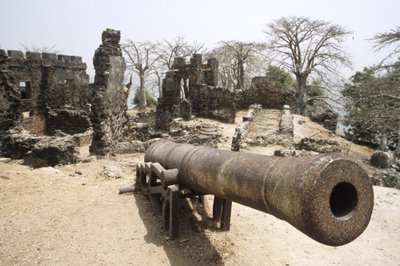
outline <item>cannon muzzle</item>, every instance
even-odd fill
[[[177,183],[181,186],[200,193],[210,194],[245,205],[270,214],[289,223],[299,230],[315,240],[327,245],[336,246],[342,245],[350,242],[359,236],[366,228],[370,220],[373,207],[373,190],[371,181],[366,172],[350,157],[340,153],[333,153],[301,157],[277,157],[215,149],[187,144],[178,144],[168,141],[162,140],[152,144],[148,149],[145,155],[145,162],[159,163],[166,169],[178,169]]]

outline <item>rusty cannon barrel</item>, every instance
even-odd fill
[[[333,153],[301,157],[278,157],[214,149],[201,146],[194,146],[187,144],[179,144],[169,141],[162,140],[154,143],[147,149],[144,162],[159,163],[166,169],[179,169],[178,181],[179,185],[198,192],[209,194],[239,203],[270,214],[289,223],[299,230],[315,240],[327,245],[338,246],[351,242],[363,232],[369,223],[373,207],[373,190],[371,181],[366,172],[350,157],[340,153]]]

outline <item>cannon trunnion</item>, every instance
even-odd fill
[[[215,195],[213,215],[225,229],[229,229],[231,205],[233,201],[270,214],[285,221],[315,240],[327,245],[337,246],[349,243],[360,235],[368,225],[373,210],[373,193],[372,182],[364,170],[350,157],[340,153],[334,153],[301,157],[277,157],[214,149],[206,147],[175,143],[161,139],[150,146],[145,155],[145,162],[138,165],[136,172],[138,185],[151,201],[155,210],[163,214],[165,227],[168,229],[170,238],[178,237],[178,224],[179,202],[182,189],[187,189],[201,195],[210,194]]]

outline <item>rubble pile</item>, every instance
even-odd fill
[[[177,118],[171,123],[170,128],[169,135],[164,137],[178,143],[187,143],[195,145],[202,145],[217,148],[222,139],[222,130],[218,123],[205,121],[201,119],[195,119],[191,121],[185,121],[181,118]]]
[[[339,143],[337,141],[326,139],[306,138],[302,138],[299,143],[295,144],[296,149],[300,150],[315,151],[313,152],[323,153],[336,152],[340,152],[341,150]]]
[[[232,139],[231,150],[234,151],[239,151],[242,147],[243,149],[243,145],[242,141],[246,134],[246,132],[249,126],[254,119],[257,115],[262,109],[262,106],[259,104],[252,104],[249,108],[249,109],[246,115],[242,117],[242,122],[235,128],[235,132],[233,137]]]

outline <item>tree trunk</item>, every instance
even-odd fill
[[[156,71],[157,80],[157,84],[159,93],[159,98],[163,98],[162,85],[161,78],[160,73],[159,75]]]
[[[244,85],[244,64],[243,60],[238,60],[238,82],[237,87],[239,90],[243,89]]]
[[[139,78],[140,76],[140,94],[139,109],[140,111],[144,111],[147,105],[146,94],[145,88],[145,84],[144,73],[140,73]]]
[[[307,105],[306,85],[306,83],[307,77],[305,76],[299,75],[301,76],[296,76],[297,86],[297,94],[296,105],[297,103],[296,109],[296,113],[304,116],[306,115]]]

